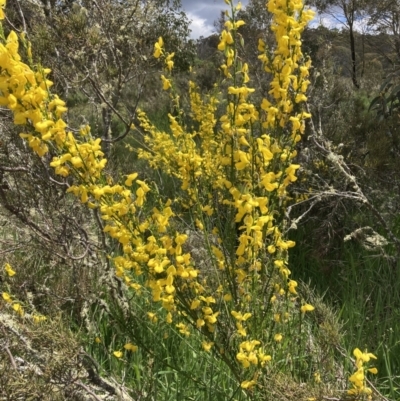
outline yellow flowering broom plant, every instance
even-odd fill
[[[260,374],[284,347],[296,347],[296,342],[284,336],[284,325],[291,327],[301,321],[302,315],[313,310],[311,305],[298,302],[297,282],[291,279],[288,264],[288,249],[296,245],[285,237],[285,212],[289,185],[296,180],[296,146],[305,130],[305,121],[311,116],[304,110],[310,63],[301,52],[301,33],[314,14],[299,0],[270,0],[266,6],[273,15],[271,28],[275,35],[275,47],[268,47],[263,41],[259,42],[260,59],[265,71],[270,77],[270,90],[260,103],[253,104],[248,64],[241,60],[239,53],[239,28],[245,23],[237,18],[238,7],[229,0],[224,0],[231,8],[218,48],[224,55],[224,63],[221,67],[224,80],[221,91],[203,97],[193,81],[189,85],[190,113],[186,116],[180,108],[180,99],[174,88],[172,76],[174,55],[165,53],[162,37],[155,45],[154,56],[164,58],[166,72],[161,76],[163,90],[169,91],[177,113],[169,116],[170,132],[162,132],[153,126],[143,111],[138,114],[147,145],[138,153],[151,167],[161,170],[180,182],[181,191],[176,199],[162,201],[149,212],[146,208],[146,197],[152,187],[134,173],[127,175],[120,183],[114,184],[105,178],[106,160],[101,148],[101,140],[92,137],[88,126],[82,127],[76,136],[69,129],[62,116],[67,110],[65,102],[50,92],[49,70],[33,64],[29,41],[12,31],[0,44],[0,104],[13,112],[15,124],[24,128],[20,135],[40,158],[51,152],[53,158],[50,164],[58,176],[70,178],[69,192],[90,208],[98,210],[105,225],[104,232],[120,243],[122,252],[112,258],[116,274],[128,287],[144,296],[150,295],[158,314],[149,311],[153,323],[163,319],[174,327],[183,337],[193,335],[199,338],[199,346],[224,361],[244,390],[255,387]],[[189,234],[178,232],[176,217],[181,211],[203,237],[205,247],[209,254],[208,269],[199,269],[185,245]],[[20,55],[20,42],[25,46],[28,64],[24,63]],[[296,348],[291,348],[291,355],[295,357]],[[217,113],[222,106],[222,116]]]
[[[267,49],[265,43],[259,42],[260,58],[266,72],[271,75],[270,91],[259,105],[251,103],[251,95],[255,90],[250,86],[249,67],[238,55],[239,28],[245,23],[235,17],[240,8],[227,1],[231,8],[231,14],[225,25],[218,48],[226,56],[222,67],[225,91],[202,98],[194,82],[190,82],[190,116],[184,116],[182,111],[170,116],[170,132],[162,132],[152,125],[143,112],[139,114],[141,125],[147,134],[145,150],[139,150],[139,156],[147,160],[150,166],[180,180],[182,192],[175,202],[188,211],[191,220],[203,235],[213,268],[208,273],[204,272],[206,286],[193,283],[191,295],[176,288],[176,292],[189,308],[186,312],[196,327],[211,340],[202,346],[209,351],[212,343],[218,353],[236,353],[234,357],[241,367],[250,370],[246,380],[241,381],[243,389],[255,386],[257,373],[271,358],[274,346],[271,341],[281,342],[280,325],[293,323],[289,310],[293,310],[297,283],[289,278],[288,249],[296,244],[284,238],[285,223],[284,212],[287,199],[287,188],[296,178],[296,171],[300,166],[292,162],[296,155],[296,145],[304,132],[306,119],[311,117],[301,106],[306,99],[310,61],[305,59],[301,51],[301,32],[313,15],[313,11],[305,9],[301,1],[270,1],[267,6],[274,16],[271,29],[275,32],[276,49]],[[162,37],[155,45],[154,57],[165,57],[165,70],[167,77],[161,76],[164,90],[170,91],[171,99],[177,104],[180,95],[175,93],[171,73],[173,55],[164,53]],[[222,102],[226,112],[218,118],[216,112]],[[313,310],[309,304],[301,306],[301,314]],[[229,342],[230,350],[225,348]]]

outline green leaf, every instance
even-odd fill
[[[373,107],[379,105],[379,101],[383,98],[381,97],[383,96],[379,95],[378,96],[374,98],[371,102],[369,107],[368,112],[372,110],[373,108],[376,109],[379,107]]]

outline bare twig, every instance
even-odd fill
[[[9,346],[3,346],[4,350],[5,350],[9,357],[14,370],[17,370],[17,366],[15,360],[8,347]]]
[[[378,397],[385,401],[390,401],[390,400],[381,394],[371,382],[369,379],[366,379],[366,380],[368,384],[374,392]]]
[[[0,164],[0,171],[9,172],[29,172],[29,169],[25,167],[20,166],[16,167],[1,166]]]
[[[23,32],[26,33],[27,33],[26,24],[23,12],[20,5],[20,0],[15,0],[15,5],[16,3],[18,10],[19,15],[20,13],[21,20],[23,27]],[[6,20],[8,24],[12,27],[13,30],[17,32],[21,32],[21,30],[16,27],[6,15]]]
[[[82,388],[97,401],[102,401],[102,399],[97,396],[92,390],[81,382],[79,381],[78,381],[74,383],[76,384],[76,385]]]

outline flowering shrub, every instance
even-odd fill
[[[139,151],[139,156],[149,161],[150,166],[179,179],[181,183],[182,195],[174,201],[189,211],[190,218],[204,235],[213,265],[212,277],[218,277],[211,296],[202,295],[208,290],[203,286],[192,285],[193,294],[186,300],[190,315],[198,328],[215,344],[221,332],[220,323],[231,328],[239,348],[236,358],[243,368],[263,367],[271,358],[266,349],[263,331],[270,333],[272,324],[267,317],[274,317],[276,325],[275,341],[280,342],[279,324],[290,322],[288,310],[295,300],[297,283],[289,278],[287,251],[295,243],[284,238],[285,223],[283,217],[288,185],[296,179],[295,173],[300,166],[291,162],[296,155],[295,147],[304,131],[304,121],[311,116],[303,110],[302,104],[306,99],[310,61],[304,59],[301,49],[300,35],[305,25],[312,17],[312,11],[304,9],[301,2],[268,2],[268,10],[274,14],[272,29],[276,35],[277,46],[274,51],[266,49],[265,43],[259,42],[260,58],[266,71],[272,75],[269,96],[258,106],[251,102],[251,95],[255,90],[249,86],[248,65],[238,58],[239,27],[245,23],[235,18],[240,7],[231,5],[231,14],[222,33],[218,49],[224,52],[225,62],[221,67],[228,87],[225,93],[221,92],[203,99],[194,83],[190,82],[191,127],[187,124],[182,112],[175,116],[169,115],[171,132],[160,132],[142,112],[139,116],[142,128],[147,132],[145,149]],[[165,56],[166,77],[162,75],[163,89],[171,91],[171,101],[179,105],[179,95],[174,92],[171,72],[173,65],[173,54],[163,54],[163,42],[161,38],[155,46],[154,57]],[[216,110],[222,99],[225,104],[225,114],[218,119]],[[251,387],[256,382],[246,380],[241,387]],[[302,313],[313,309],[310,305],[301,307]],[[157,293],[164,291],[155,282]],[[212,304],[223,305],[215,310]]]
[[[66,103],[50,92],[49,70],[33,64],[29,42],[12,31],[0,46],[0,104],[12,110],[15,124],[25,128],[21,135],[40,158],[51,152],[53,158],[50,164],[58,176],[71,178],[68,191],[90,208],[98,210],[105,224],[104,232],[120,244],[122,254],[112,257],[116,275],[133,291],[150,300],[155,310],[147,314],[153,323],[161,319],[174,326],[183,337],[197,336],[205,352],[212,352],[227,365],[244,390],[256,386],[258,377],[277,356],[294,359],[304,345],[301,330],[304,314],[315,309],[297,295],[297,282],[289,277],[288,249],[296,244],[286,238],[285,210],[288,200],[288,187],[296,179],[296,146],[305,130],[305,121],[311,116],[303,108],[307,92],[310,62],[301,52],[301,33],[314,14],[299,0],[269,0],[267,8],[273,15],[271,29],[275,34],[276,46],[269,49],[263,41],[258,42],[263,70],[271,76],[270,90],[258,105],[253,103],[248,64],[241,60],[238,53],[240,39],[239,28],[245,23],[236,17],[241,4],[234,6],[230,0],[224,0],[232,8],[217,48],[224,53],[225,61],[221,68],[226,82],[215,94],[203,97],[194,83],[189,83],[190,111],[185,115],[180,105],[180,97],[175,91],[172,77],[174,54],[165,53],[162,37],[155,45],[154,57],[164,59],[165,71],[161,77],[163,90],[168,91],[178,113],[169,116],[170,132],[162,132],[153,125],[144,112],[137,114],[145,136],[145,146],[139,150],[139,157],[179,182],[181,190],[175,199],[157,199],[158,207],[149,208],[146,195],[152,191],[152,184],[139,179],[137,173],[128,174],[119,184],[105,177],[106,162],[100,140],[92,137],[88,126],[83,126],[75,136],[62,118]],[[210,269],[200,270],[185,246],[189,234],[178,230],[178,213],[203,236]],[[20,42],[25,47],[29,65],[22,61],[19,50]],[[300,333],[299,342],[287,337],[285,333],[294,333],[296,327]],[[137,345],[128,342],[124,350],[137,351]],[[116,350],[113,355],[117,358],[123,357],[123,350]],[[223,116],[217,116],[220,106],[224,109]]]
[[[175,215],[171,199],[142,218],[138,212],[144,207],[150,187],[134,173],[127,176],[122,184],[108,184],[102,176],[106,161],[101,150],[100,139],[91,138],[89,127],[82,127],[77,137],[68,131],[62,115],[66,110],[65,103],[49,91],[52,84],[47,78],[50,70],[24,65],[19,54],[19,39],[12,31],[1,47],[1,104],[13,110],[15,124],[25,126],[27,132],[20,134],[40,157],[47,153],[50,146],[56,154],[50,164],[61,177],[72,176],[76,182],[67,189],[91,208],[98,208],[106,224],[104,231],[121,243],[123,254],[114,258],[116,274],[137,292],[141,286],[137,277],[145,275],[145,285],[151,289],[153,301],[162,303],[168,323],[174,322],[182,335],[189,335],[194,328],[205,337],[204,349],[209,350],[214,345],[220,357],[227,362],[239,379],[243,377],[238,367],[259,369],[271,359],[266,333],[270,333],[273,320],[276,326],[290,320],[289,308],[294,305],[297,283],[289,278],[287,250],[295,244],[284,238],[284,211],[287,185],[296,180],[295,173],[299,166],[291,162],[296,155],[295,146],[304,131],[304,120],[310,116],[302,110],[308,83],[309,61],[305,61],[301,52],[300,32],[312,17],[312,12],[304,9],[302,1],[269,1],[268,8],[274,15],[272,29],[276,34],[277,46],[274,51],[266,49],[264,43],[260,42],[260,58],[266,71],[272,74],[270,99],[264,98],[259,109],[250,102],[250,94],[255,90],[249,87],[248,65],[239,60],[237,54],[237,30],[244,22],[236,20],[236,8],[231,5],[231,15],[222,34],[219,49],[225,53],[226,61],[222,68],[226,77],[231,83],[226,94],[226,111],[219,121],[216,117],[217,97],[210,97],[205,103],[197,92],[194,83],[190,85],[191,111],[197,130],[190,132],[180,122],[180,117],[169,116],[172,135],[157,131],[142,112],[139,116],[142,126],[147,132],[146,141],[150,152],[141,151],[140,156],[147,159],[152,167],[161,168],[182,181],[183,197],[173,202],[190,209],[198,230],[203,232],[214,268],[213,278],[203,277],[195,267],[189,254],[182,252],[187,235],[173,230],[169,221]],[[173,67],[173,53],[165,56],[166,72],[170,73]],[[163,54],[163,42],[161,38],[154,48],[156,58]],[[171,89],[171,80],[162,75],[164,91]],[[255,380],[242,380],[242,387],[247,388],[255,384]],[[29,44],[22,35],[21,40],[28,50],[28,59],[31,63]],[[226,329],[230,332],[235,346],[227,342]],[[275,333],[275,341],[282,341],[282,334]]]

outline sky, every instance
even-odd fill
[[[182,9],[187,13],[188,17],[192,22],[190,28],[192,30],[191,37],[196,39],[202,36],[206,37],[216,32],[214,26],[214,22],[219,18],[221,11],[225,11],[228,7],[224,0],[181,0],[182,4]],[[249,2],[246,0],[242,0],[242,5],[245,6]]]
[[[224,0],[181,0],[182,4],[182,9],[187,13],[188,17],[192,22],[190,26],[192,39],[196,39],[202,36],[206,37],[217,31],[214,26],[214,22],[219,18],[221,11],[225,11],[228,7]],[[339,29],[343,28],[343,24],[340,20],[344,21],[344,18],[340,16],[340,12],[334,13],[336,18],[328,14],[320,15],[316,15],[315,19],[311,22],[311,27],[316,27],[321,24],[326,27]],[[365,21],[358,21],[354,24],[357,30],[362,30],[361,27]],[[247,6],[248,0],[242,0],[241,2],[243,6]]]

